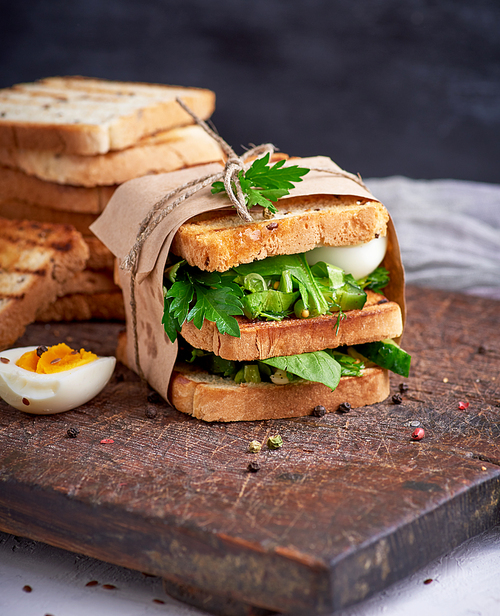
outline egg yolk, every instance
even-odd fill
[[[47,374],[65,371],[87,364],[97,359],[97,355],[82,348],[78,351],[72,349],[64,343],[61,343],[50,347],[39,356],[36,349],[23,354],[16,362],[17,366],[24,369],[41,374]]]

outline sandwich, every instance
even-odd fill
[[[255,206],[251,222],[240,219],[234,210],[229,210],[217,188],[205,189],[190,199],[184,214],[175,215],[154,240],[140,266],[136,297],[137,319],[135,329],[130,315],[129,273],[121,269],[121,285],[126,295],[127,333],[119,345],[118,358],[138,372],[136,345],[146,379],[178,410],[207,421],[234,421],[305,416],[319,408],[329,412],[382,402],[390,393],[389,369],[408,377],[410,357],[399,345],[404,322],[404,278],[395,231],[386,208],[352,177],[323,156],[269,164],[269,158],[258,159],[258,168],[304,169],[307,173],[293,189],[282,194],[268,193],[273,199],[272,208]],[[92,230],[122,259],[134,242],[133,233],[124,227],[121,238],[111,224],[117,208],[124,212],[143,195],[142,213],[147,212],[160,193],[190,180],[184,171],[156,177],[157,185],[146,185],[144,178],[122,186]],[[214,168],[199,169],[200,177]]]

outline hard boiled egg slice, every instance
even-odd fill
[[[48,414],[64,412],[75,408],[87,402],[94,397],[105,387],[114,371],[116,361],[115,357],[101,357],[91,362],[72,369],[49,374],[41,374],[16,366],[16,362],[23,354],[38,348],[33,346],[0,351],[0,396],[10,405],[21,411],[33,414]]]
[[[306,257],[309,265],[313,265],[319,261],[322,261],[341,268],[347,273],[350,273],[357,280],[365,277],[378,267],[384,258],[387,247],[387,236],[373,239],[369,242],[352,246],[343,246],[339,247],[325,246],[318,247],[306,253]]]

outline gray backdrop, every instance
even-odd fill
[[[500,0],[202,0],[18,0],[0,1],[0,87],[55,74],[78,74],[124,80],[138,80],[214,88],[217,94],[217,110],[213,119],[220,133],[235,147],[270,140],[287,153],[303,155],[328,154],[344,168],[370,178],[401,174],[413,178],[448,178],[500,182],[499,150],[500,136]]]

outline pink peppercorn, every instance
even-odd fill
[[[425,434],[425,432],[423,428],[416,428],[413,432],[411,436],[412,439],[415,440],[421,440],[424,438]]]

